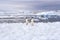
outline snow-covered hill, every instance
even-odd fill
[[[43,12],[38,12],[37,15],[60,15],[60,11],[45,11]]]

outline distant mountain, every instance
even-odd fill
[[[9,10],[8,11],[0,10],[0,16],[4,15],[8,15],[6,16],[11,15],[60,15],[60,11],[37,11],[25,10],[17,10],[13,11]]]

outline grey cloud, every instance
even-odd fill
[[[42,9],[51,10],[60,10],[60,1],[29,1],[25,2],[19,2],[16,4],[21,4],[19,3],[29,6],[26,8],[36,10],[42,10],[40,9],[44,10]]]
[[[18,6],[24,5],[24,7],[16,7],[16,9],[23,9],[36,10],[42,10],[40,9],[45,10],[43,9],[50,10],[60,10],[60,1],[58,0],[9,0],[3,1],[1,0],[0,3],[0,4],[5,4],[12,5],[11,9],[12,8],[15,8],[14,5],[20,5]],[[10,6],[5,5],[8,7]],[[1,6],[2,6],[3,5],[1,5]]]

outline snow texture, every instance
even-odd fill
[[[0,40],[60,40],[60,22],[57,22],[53,23],[34,23],[34,26],[30,25],[32,24],[27,25],[24,23],[8,23],[10,24],[6,23],[0,24]]]

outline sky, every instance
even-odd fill
[[[0,11],[3,10],[19,10],[23,9],[30,10],[60,10],[60,0],[0,0]]]

